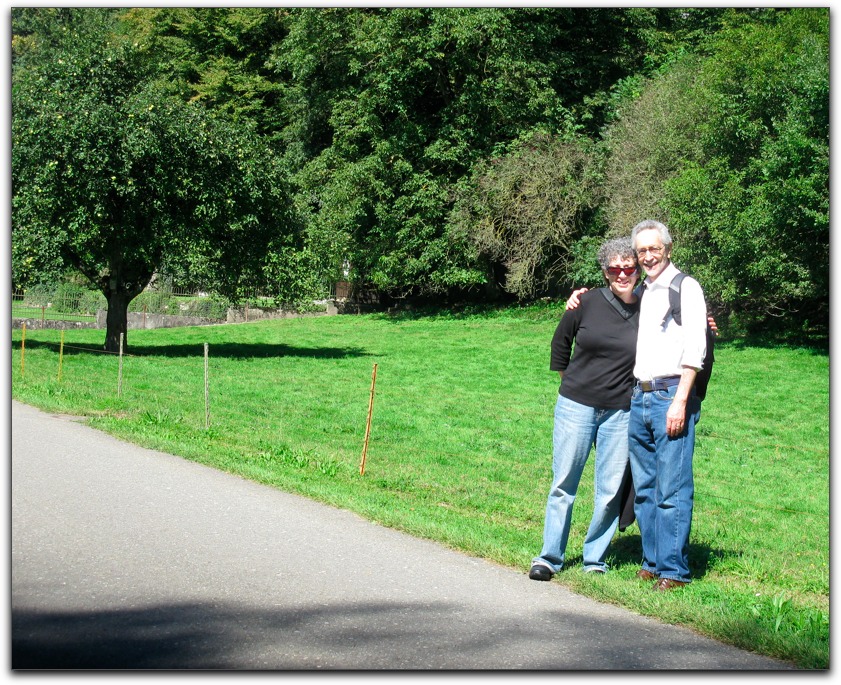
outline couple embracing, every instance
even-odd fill
[[[595,445],[594,511],[583,547],[584,572],[605,573],[608,546],[618,526],[623,479],[629,460],[635,489],[634,510],[642,540],[642,563],[636,577],[653,583],[653,590],[671,590],[691,583],[688,554],[694,492],[692,466],[695,432],[701,405],[695,386],[696,374],[703,368],[707,343],[707,315],[703,292],[698,282],[688,276],[679,280],[679,317],[673,309],[669,292],[675,277],[681,273],[671,262],[672,240],[667,226],[649,219],[634,226],[630,238],[617,238],[602,245],[597,256],[608,287],[573,295],[552,339],[550,369],[560,372],[561,384],[555,410],[553,436],[553,480],[547,501],[542,552],[533,559],[529,577],[535,580],[548,580],[563,567],[573,508],[579,481],[591,447]],[[641,288],[637,287],[641,269],[647,274]]]

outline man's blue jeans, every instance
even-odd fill
[[[540,556],[533,559],[533,563],[542,563],[557,572],[563,567],[576,493],[591,448],[595,443],[594,509],[583,547],[584,570],[596,569],[607,570],[605,559],[609,544],[618,526],[622,481],[628,458],[628,410],[600,409],[580,404],[559,395],[555,408],[553,438],[553,483],[548,496],[545,516],[543,546]]]
[[[694,500],[693,461],[696,424],[700,417],[700,402],[693,391],[687,403],[685,429],[679,436],[672,438],[666,434],[666,415],[676,391],[675,386],[666,390],[643,392],[636,386],[633,391],[630,412],[629,441],[631,468],[636,495],[634,507],[642,542],[642,568],[660,577],[686,582],[691,581],[688,563],[689,540]]]

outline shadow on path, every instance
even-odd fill
[[[47,669],[248,669],[252,670],[345,669],[584,669],[590,670],[665,667],[654,650],[632,648],[616,651],[614,642],[606,639],[602,645],[592,643],[592,635],[619,629],[614,620],[547,610],[537,620],[523,621],[514,616],[478,623],[450,603],[371,602],[292,609],[265,610],[230,605],[194,603],[159,605],[138,609],[62,612],[12,611],[12,670]],[[668,662],[692,668],[696,646],[677,637],[668,647]],[[636,637],[652,638],[644,629]],[[545,640],[549,629],[555,637]]]

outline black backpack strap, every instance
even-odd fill
[[[671,281],[669,287],[669,301],[670,307],[660,325],[665,329],[668,318],[671,314],[672,317],[679,326],[682,325],[680,291],[682,282],[686,275],[684,272],[678,272]]]
[[[629,311],[620,303],[611,290],[607,287],[602,287],[600,290],[602,294],[611,305],[626,321],[633,316],[633,312]]]

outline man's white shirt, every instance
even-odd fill
[[[646,278],[646,290],[641,302],[635,367],[634,374],[638,380],[649,381],[657,378],[681,375],[684,367],[702,368],[706,349],[707,312],[703,292],[699,283],[690,277],[684,278],[681,287],[681,323],[680,327],[669,315],[664,328],[661,324],[669,309],[669,285],[679,269],[671,262],[653,283]]]

